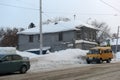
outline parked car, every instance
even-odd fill
[[[26,73],[30,68],[30,63],[29,58],[20,56],[21,55],[15,54],[0,54],[0,74],[11,73],[18,72],[22,73]]]

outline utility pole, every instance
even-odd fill
[[[43,40],[42,35],[42,0],[40,0],[40,53],[38,54],[42,54],[43,41],[42,38]]]
[[[115,53],[117,53],[118,46],[118,42],[119,34],[119,30],[120,26],[118,26],[117,36],[116,45],[116,49]]]

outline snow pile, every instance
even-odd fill
[[[47,60],[54,61],[76,61],[74,62],[78,61],[82,63],[84,63],[84,61],[79,59],[81,59],[84,58],[82,57],[86,55],[86,51],[85,50],[75,49],[66,49],[68,50],[57,51],[53,53],[51,53],[47,55],[46,55],[43,57]]]
[[[114,59],[113,57],[112,62],[112,63],[119,62],[120,62],[120,52],[115,53],[117,54],[113,54]]]
[[[0,54],[16,54],[16,48],[12,47],[0,47]]]
[[[34,72],[41,71],[45,71],[54,70],[60,68],[62,68],[66,66],[72,66],[70,65],[74,66],[72,65],[82,64],[86,63],[85,57],[87,52],[89,52],[84,50],[78,49],[68,49],[66,50],[59,51],[52,53],[51,53],[44,55],[40,55],[35,58],[32,58],[31,61],[31,67],[30,71]]]
[[[117,52],[116,55],[116,59],[120,59],[120,52]]]
[[[16,51],[17,54],[22,56],[25,57],[29,57],[30,59],[38,57],[38,55],[32,53],[26,52],[24,52]]]
[[[29,57],[30,59],[31,67],[29,71],[30,72],[34,72],[45,71],[49,71],[53,70],[62,69],[74,67],[86,66],[87,65],[88,67],[88,64],[86,64],[86,57],[85,57],[87,52],[88,52],[87,50],[75,49],[69,49],[53,52],[55,53],[51,53],[44,55],[37,55],[32,53],[26,52],[24,52],[16,51],[16,49],[11,47],[3,47],[1,48],[0,46],[0,53],[16,53],[24,57]],[[112,63],[117,62],[119,62],[120,60],[120,52],[118,52],[118,53],[114,55],[114,59],[112,59]]]

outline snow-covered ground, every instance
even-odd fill
[[[85,66],[89,64],[86,64],[85,57],[85,56],[88,51],[83,50],[79,49],[65,49],[67,50],[57,51],[53,53],[51,53],[44,55],[38,55],[26,52],[21,52],[17,51],[17,55],[18,54],[25,57],[25,56],[30,58],[31,62],[31,69],[28,71],[33,72],[44,71],[48,71],[60,69],[74,67]]]
[[[88,52],[87,50],[75,49],[65,49],[67,50],[57,51],[53,53],[51,53],[44,55],[38,55],[26,52],[21,52],[17,51],[17,53],[23,56],[26,56],[30,58],[31,62],[31,69],[28,71],[33,72],[37,72],[42,71],[42,72],[54,70],[61,69],[71,68],[74,67],[88,66],[91,64],[86,64],[86,62],[85,57],[87,52]],[[115,56],[114,54],[114,59],[112,59],[112,63],[117,62],[119,62],[120,60],[120,52],[118,52]]]
[[[5,48],[0,48],[0,53],[4,52],[5,53],[10,53],[10,52],[19,54],[20,55],[25,57],[29,57],[30,59],[31,64],[31,68],[30,68],[29,72],[37,72],[41,71],[42,72],[54,70],[63,69],[75,67],[88,66],[93,65],[91,64],[86,64],[86,62],[85,57],[87,52],[88,52],[87,50],[75,49],[69,49],[53,52],[55,53],[51,53],[44,55],[37,55],[32,53],[26,52],[22,52],[18,51],[14,48],[10,48],[9,47]],[[114,59],[112,59],[112,63],[116,62],[120,62],[120,52],[118,52],[118,53],[114,55]]]
[[[120,62],[120,52],[116,52],[118,53],[114,54],[114,58],[112,59],[112,63],[119,62]]]

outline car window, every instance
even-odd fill
[[[7,56],[2,60],[7,61],[11,61],[12,60],[12,56],[8,56],[10,55]]]
[[[17,55],[13,55],[12,58],[14,60],[21,60],[23,58],[21,56]]]
[[[0,55],[0,59],[4,57],[4,55]]]

